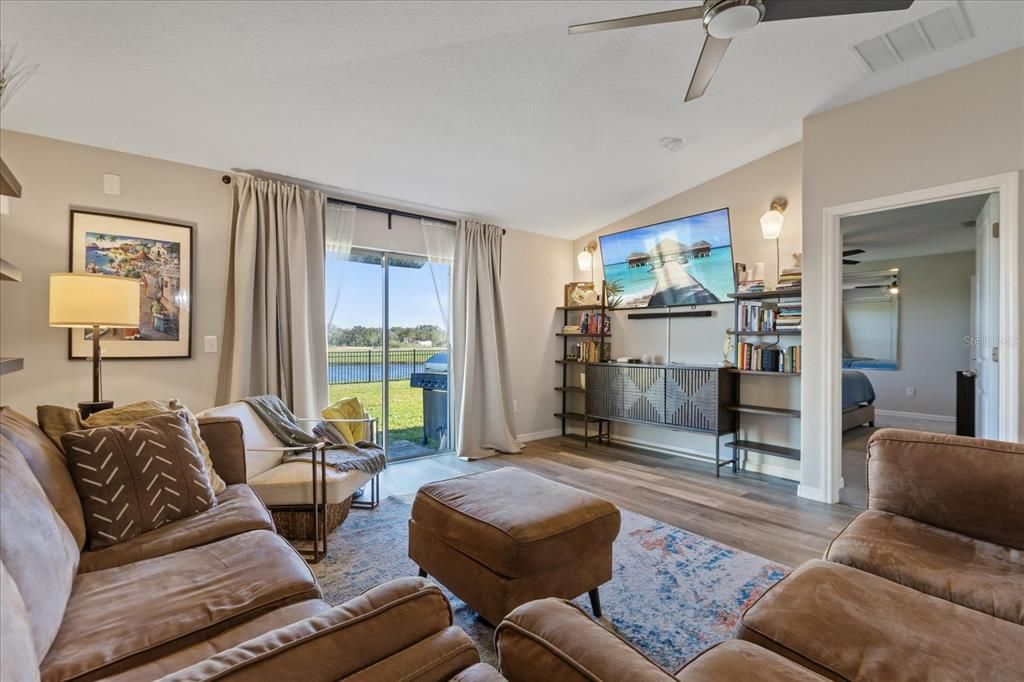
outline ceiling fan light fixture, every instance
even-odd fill
[[[706,10],[703,22],[707,33],[713,37],[720,39],[731,39],[757,25],[762,19],[764,15],[764,5],[762,0],[722,0]]]

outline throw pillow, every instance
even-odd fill
[[[198,421],[194,415],[186,406],[175,399],[165,401],[157,400],[141,401],[95,413],[85,420],[81,419],[77,409],[50,405],[37,406],[37,421],[45,433],[63,450],[61,439],[65,432],[103,426],[128,425],[148,417],[181,411],[185,413],[189,428],[202,456],[203,464],[215,493],[219,495],[226,489],[226,484],[214,469],[208,447],[201,435]]]
[[[340,399],[323,410],[320,415],[325,419],[362,419],[365,415],[360,402],[356,397]],[[366,439],[365,423],[359,422],[341,422],[337,423],[327,422],[339,432],[348,444],[355,444]]]
[[[184,413],[178,412],[149,417],[127,426],[108,426],[66,433],[61,437],[72,475],[82,504],[90,549],[97,549],[119,543],[175,520],[187,517],[210,508],[216,504],[216,498]]]

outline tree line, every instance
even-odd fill
[[[382,330],[378,327],[367,327],[359,325],[346,328],[330,325],[328,331],[328,344],[332,347],[339,347],[344,346],[378,348],[383,346]],[[447,342],[446,331],[435,325],[419,325],[412,327],[392,327],[389,336],[389,341],[392,346],[399,345],[414,345],[422,341],[430,341],[434,347],[445,346]]]

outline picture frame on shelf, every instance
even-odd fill
[[[192,329],[193,223],[89,209],[71,208],[70,216],[69,272],[92,273],[132,278],[140,282],[140,323],[137,329],[101,329],[104,359],[145,359],[190,358]],[[69,359],[91,358],[91,329],[69,329]]]
[[[564,286],[564,306],[568,308],[598,305],[600,300],[598,291],[595,282],[570,282]]]

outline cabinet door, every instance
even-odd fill
[[[713,432],[717,432],[718,399],[717,369],[693,369],[671,368],[666,371],[666,424],[694,430]]]
[[[612,418],[622,418],[622,382],[619,368],[611,366],[603,366],[587,365],[586,370],[586,398],[587,414],[594,416]]]
[[[627,367],[621,369],[622,379],[623,417],[630,420],[654,424],[663,424],[665,417],[665,369],[658,367]]]

